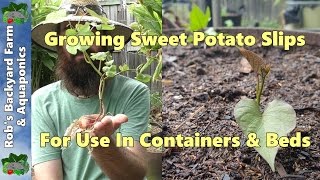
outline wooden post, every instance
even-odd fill
[[[213,23],[213,27],[220,27],[221,25],[221,9],[220,4],[221,6],[221,0],[212,0],[212,15]]]

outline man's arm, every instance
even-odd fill
[[[63,180],[63,176],[62,169],[61,159],[55,159],[57,160],[52,160],[34,165],[35,180]]]
[[[146,165],[145,150],[136,140],[133,148],[126,148],[122,147],[120,148],[115,146],[115,140],[111,136],[115,131],[115,130],[119,128],[121,124],[127,122],[128,120],[127,116],[120,114],[113,117],[109,116],[104,117],[101,121],[95,124],[92,136],[97,136],[99,137],[106,136],[110,138],[110,144],[108,148],[99,147],[93,148],[92,156],[105,174],[111,179],[135,179],[139,180],[143,179],[146,174]]]
[[[136,140],[133,148],[120,148],[115,146],[114,140],[111,140],[110,146],[107,148],[98,147],[93,149],[92,154],[93,157],[104,173],[111,179],[135,179],[139,180],[143,179],[146,173],[145,151]]]

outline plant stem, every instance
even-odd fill
[[[260,76],[262,80],[261,81],[261,85],[259,81],[259,76],[258,74],[258,78],[257,91],[257,102],[260,106],[260,102],[262,93],[263,90],[266,77],[267,76]]]
[[[96,68],[91,59],[86,51],[83,52],[86,62],[90,64],[92,67],[99,75],[101,77],[103,74]]]
[[[260,77],[261,76],[257,75],[257,79],[256,94],[256,100],[259,105],[260,103],[260,93],[259,95],[260,89]]]

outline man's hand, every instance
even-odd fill
[[[83,129],[88,129],[93,128],[93,131],[91,132],[91,136],[103,137],[104,136],[110,137],[120,126],[121,124],[126,122],[128,121],[128,117],[126,115],[122,114],[118,114],[114,116],[105,116],[101,121],[95,122],[95,119],[97,119],[99,115],[100,114],[91,114],[93,115],[88,115],[84,117],[86,118],[82,120],[80,126]]]
[[[92,156],[105,174],[111,179],[135,179],[139,180],[144,178],[146,171],[145,150],[136,140],[134,143],[134,147],[128,148],[123,147],[121,148],[115,146],[115,140],[111,136],[120,126],[123,122],[124,123],[128,121],[128,117],[123,114],[118,114],[114,116],[105,116],[100,122],[95,122],[95,120],[100,115],[96,114],[86,116],[80,123],[80,127],[84,129],[88,129],[93,128],[91,132],[91,136],[104,137],[109,137],[111,141],[110,146],[106,148],[99,147],[93,148]]]
[[[94,124],[92,133],[91,134],[92,136],[96,136],[100,137],[105,136],[109,137],[119,128],[121,124],[126,122],[128,121],[128,117],[126,115],[122,114],[118,114],[114,116],[105,116],[101,121]]]

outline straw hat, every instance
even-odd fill
[[[57,46],[48,46],[45,42],[45,35],[49,32],[56,32],[60,23],[65,22],[73,22],[71,21],[80,22],[78,21],[85,22],[95,22],[98,24],[102,22],[99,18],[87,15],[88,13],[85,12],[85,9],[88,8],[92,10],[99,15],[106,15],[102,8],[99,4],[97,0],[63,0],[60,5],[59,10],[62,9],[66,10],[68,16],[59,18],[52,20],[53,19],[43,21],[34,27],[32,31],[32,39],[35,43],[44,48],[53,51],[57,51]],[[124,36],[125,42],[126,44],[131,38],[131,33],[134,31],[127,26],[121,23],[110,20],[108,22],[116,27],[112,30],[104,31],[108,34],[105,35],[110,35],[113,37],[117,35]],[[113,50],[113,46],[112,48],[107,50]]]

